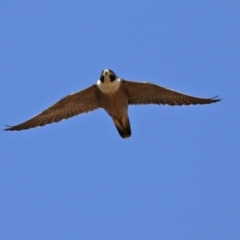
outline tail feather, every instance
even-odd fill
[[[129,119],[127,115],[124,116],[120,118],[117,118],[113,117],[113,120],[116,127],[119,133],[122,138],[127,138],[131,136],[131,128]]]

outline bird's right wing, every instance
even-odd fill
[[[24,130],[35,127],[42,126],[55,122],[58,122],[64,119],[67,119],[82,113],[86,113],[87,112],[92,111],[100,107],[99,96],[98,98],[99,91],[95,85],[94,85],[84,90],[74,93],[67,96],[39,114],[28,120],[18,125],[8,127],[4,130]]]
[[[122,83],[125,90],[128,96],[129,104],[159,104],[165,105],[165,104],[173,106],[175,105],[208,104],[220,101],[220,99],[215,98],[217,97],[211,98],[201,98],[185,94],[166,88],[151,83],[145,82],[142,83],[138,82],[133,82],[125,80],[122,80]]]

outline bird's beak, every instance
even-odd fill
[[[103,75],[109,75],[109,71],[106,69],[105,71],[104,69]]]

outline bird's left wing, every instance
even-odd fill
[[[201,98],[185,94],[166,88],[151,83],[145,82],[142,83],[138,82],[133,82],[125,80],[122,79],[122,83],[126,93],[127,93],[129,104],[159,104],[165,105],[165,104],[173,106],[176,105],[204,104],[208,104],[220,101],[220,99],[215,98],[217,97],[211,98]]]
[[[87,112],[92,111],[100,107],[99,96],[98,98],[99,91],[95,85],[94,85],[84,90],[69,95],[57,102],[53,105],[39,114],[28,120],[18,125],[13,126],[9,126],[4,130],[24,130],[35,127],[42,126],[55,122],[58,122],[64,119],[67,119],[82,113],[86,113]]]

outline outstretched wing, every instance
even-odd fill
[[[87,112],[92,111],[100,107],[100,104],[98,95],[99,91],[95,85],[94,85],[84,90],[74,93],[67,96],[39,114],[28,120],[18,125],[13,126],[9,126],[4,130],[24,130],[36,127],[41,126],[55,122],[58,122],[64,119],[67,119],[82,113],[86,113]]]
[[[153,84],[145,82],[142,83],[123,80],[122,79],[122,83],[124,88],[127,93],[129,101],[129,104],[160,104],[164,105],[167,104],[172,106],[177,105],[189,105],[194,104],[192,105],[201,104],[208,104],[220,101],[222,99],[217,99],[217,96],[212,98],[201,98],[188,95],[169,89]]]

